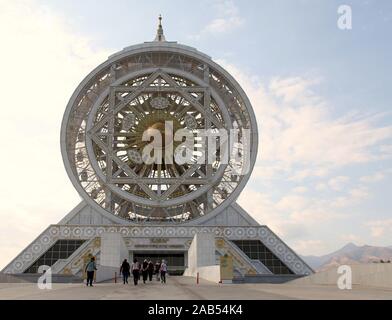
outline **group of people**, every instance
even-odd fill
[[[164,259],[162,262],[158,261],[154,264],[149,258],[149,260],[145,259],[143,263],[139,263],[135,257],[131,266],[125,258],[120,268],[120,273],[123,277],[123,283],[128,285],[128,279],[132,272],[135,287],[142,276],[144,285],[147,280],[152,281],[154,273],[157,281],[161,280],[161,283],[166,283],[167,264]]]

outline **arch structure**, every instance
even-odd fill
[[[232,256],[235,279],[288,279],[312,273],[311,269],[303,260],[266,226],[261,226],[237,204],[236,200],[248,181],[255,163],[259,144],[257,124],[251,103],[242,88],[232,76],[208,56],[191,47],[166,41],[160,19],[157,35],[154,41],[128,47],[110,57],[90,73],[75,90],[66,108],[61,128],[61,149],[65,168],[70,179],[83,201],[60,222],[49,227],[2,271],[8,273],[36,273],[41,265],[50,265],[54,274],[82,276],[84,262],[94,255],[104,270],[116,269],[123,258],[151,257],[168,259],[171,272],[191,274],[200,267],[216,266],[221,256]]]

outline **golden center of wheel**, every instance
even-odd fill
[[[180,143],[174,141],[174,134],[179,130],[184,128],[176,117],[165,111],[158,110],[144,116],[136,126],[134,130],[135,135],[128,145],[129,150],[137,150],[141,154],[146,145],[151,144],[154,148],[163,150],[169,147],[173,147],[175,149]],[[161,139],[161,141],[154,139],[143,139],[143,136],[150,137],[154,137],[157,133]]]

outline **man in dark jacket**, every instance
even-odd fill
[[[126,282],[128,285],[128,278],[130,275],[130,265],[127,260],[128,259],[124,259],[124,260],[120,268],[120,273],[122,273],[123,277],[123,281],[124,285]]]
[[[145,284],[147,280],[148,276],[148,263],[146,259],[143,262],[142,267],[142,271],[143,283]]]
[[[151,282],[153,277],[154,269],[154,265],[152,261],[150,260],[152,259],[149,259],[148,264],[148,271],[149,281]]]

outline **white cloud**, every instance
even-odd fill
[[[298,186],[300,187],[295,187],[292,191],[293,193],[297,193],[302,194],[307,192],[308,190],[308,188],[304,186]]]
[[[319,191],[324,191],[328,189],[327,185],[324,183],[318,183],[316,186],[316,190]]]
[[[290,193],[274,200],[269,192],[261,192],[247,187],[245,191],[239,196],[239,204],[243,206],[256,220],[262,224],[267,224],[272,230],[285,238],[285,240],[296,240],[307,235],[308,231],[322,223],[345,218],[347,216],[342,213],[337,213],[331,202],[326,200],[294,193]]]
[[[302,196],[293,194],[289,194],[280,199],[280,200],[277,204],[277,208],[281,210],[285,210],[289,212],[292,212],[304,210],[305,208],[309,206],[309,198]]]
[[[382,172],[377,172],[371,175],[360,177],[360,181],[364,183],[373,183],[381,181],[385,179],[385,174]]]
[[[363,245],[363,243],[362,238],[357,235],[351,234],[344,234],[346,235],[342,235],[341,238],[344,242],[348,242],[353,243],[357,245]]]
[[[333,175],[336,171],[346,168],[384,160],[390,156],[388,149],[379,147],[392,139],[392,126],[377,126],[378,115],[364,116],[352,111],[340,117],[333,116],[329,103],[325,98],[314,93],[313,86],[320,84],[320,76],[316,79],[306,77],[276,78],[266,83],[259,78],[247,73],[224,61],[219,61],[239,82],[251,100],[259,125],[261,150],[251,180],[253,182],[239,198],[240,204],[261,222],[268,225],[286,240],[302,252],[307,241],[317,241],[314,237],[321,236],[314,230],[323,230],[322,226],[341,227],[343,222],[348,223],[354,213],[351,209],[371,197],[369,190],[363,185],[350,186],[351,176]],[[314,187],[314,192],[310,191],[305,194],[296,188],[289,190],[285,187],[280,193],[281,185],[302,182],[302,185],[310,190]],[[334,234],[334,230],[330,228],[329,235]],[[328,191],[335,191],[333,197]],[[336,241],[334,247],[341,244]]]
[[[2,115],[2,132],[6,134],[0,142],[0,166],[3,170],[0,188],[0,218],[2,222],[0,229],[0,269],[51,223],[56,223],[76,205],[80,200],[65,172],[60,152],[59,138],[61,121],[68,99],[79,82],[98,64],[106,60],[109,54],[106,50],[92,50],[89,40],[72,32],[64,20],[54,12],[32,0],[20,1],[8,1],[0,0],[0,37],[1,41],[0,60],[0,68],[2,72],[0,79],[0,87],[2,91],[1,109]]]
[[[241,26],[244,24],[244,19],[240,15],[238,7],[234,3],[233,1],[229,0],[220,0],[215,3],[215,9],[217,13],[217,17],[208,23],[202,31],[202,33],[207,33],[216,34],[225,33]]]
[[[343,195],[336,198],[333,202],[333,206],[336,208],[345,208],[354,206],[359,204],[363,201],[367,199],[371,196],[368,190],[365,186],[359,186],[352,189],[348,190],[348,194],[343,194]]]
[[[314,85],[319,83],[321,81],[318,79],[305,79],[301,77],[293,77],[291,78],[275,78],[271,80],[269,87],[270,91],[277,97],[282,98],[284,103],[294,103],[295,105],[299,105],[304,103],[307,104],[311,101],[314,105],[322,102],[321,99],[315,96],[310,89]]]
[[[378,115],[364,117],[354,112],[338,117],[333,117],[328,101],[324,98],[315,94],[311,88],[320,81],[319,77],[315,80],[307,77],[295,77],[286,79],[276,78],[268,83],[264,83],[257,77],[246,73],[225,61],[219,61],[238,81],[246,91],[253,105],[259,125],[261,149],[258,161],[259,172],[287,173],[292,181],[300,181],[310,177],[325,177],[335,170],[349,165],[364,164],[385,159],[392,156],[388,149],[379,147],[384,143],[392,140],[392,126],[377,127]]]
[[[239,202],[261,225],[266,224],[276,233],[281,236],[296,238],[306,233],[305,227],[286,217],[286,213],[280,209],[270,195],[247,188],[240,196]]]
[[[335,177],[329,180],[328,184],[330,187],[332,189],[336,191],[341,191],[350,179],[349,177],[345,176],[337,176],[339,177]]]
[[[293,245],[293,249],[297,252],[302,255],[312,255],[316,252],[321,253],[319,252],[324,252],[326,247],[324,242],[320,240],[297,240]]]
[[[223,33],[236,28],[242,25],[243,24],[243,20],[239,17],[231,17],[227,18],[217,18],[213,20],[205,27],[204,31],[207,32],[214,34],[219,33]]]
[[[379,238],[385,235],[389,235],[389,239],[392,232],[392,219],[381,219],[379,220],[369,221],[365,223],[366,226],[370,228],[371,235],[376,238]]]

